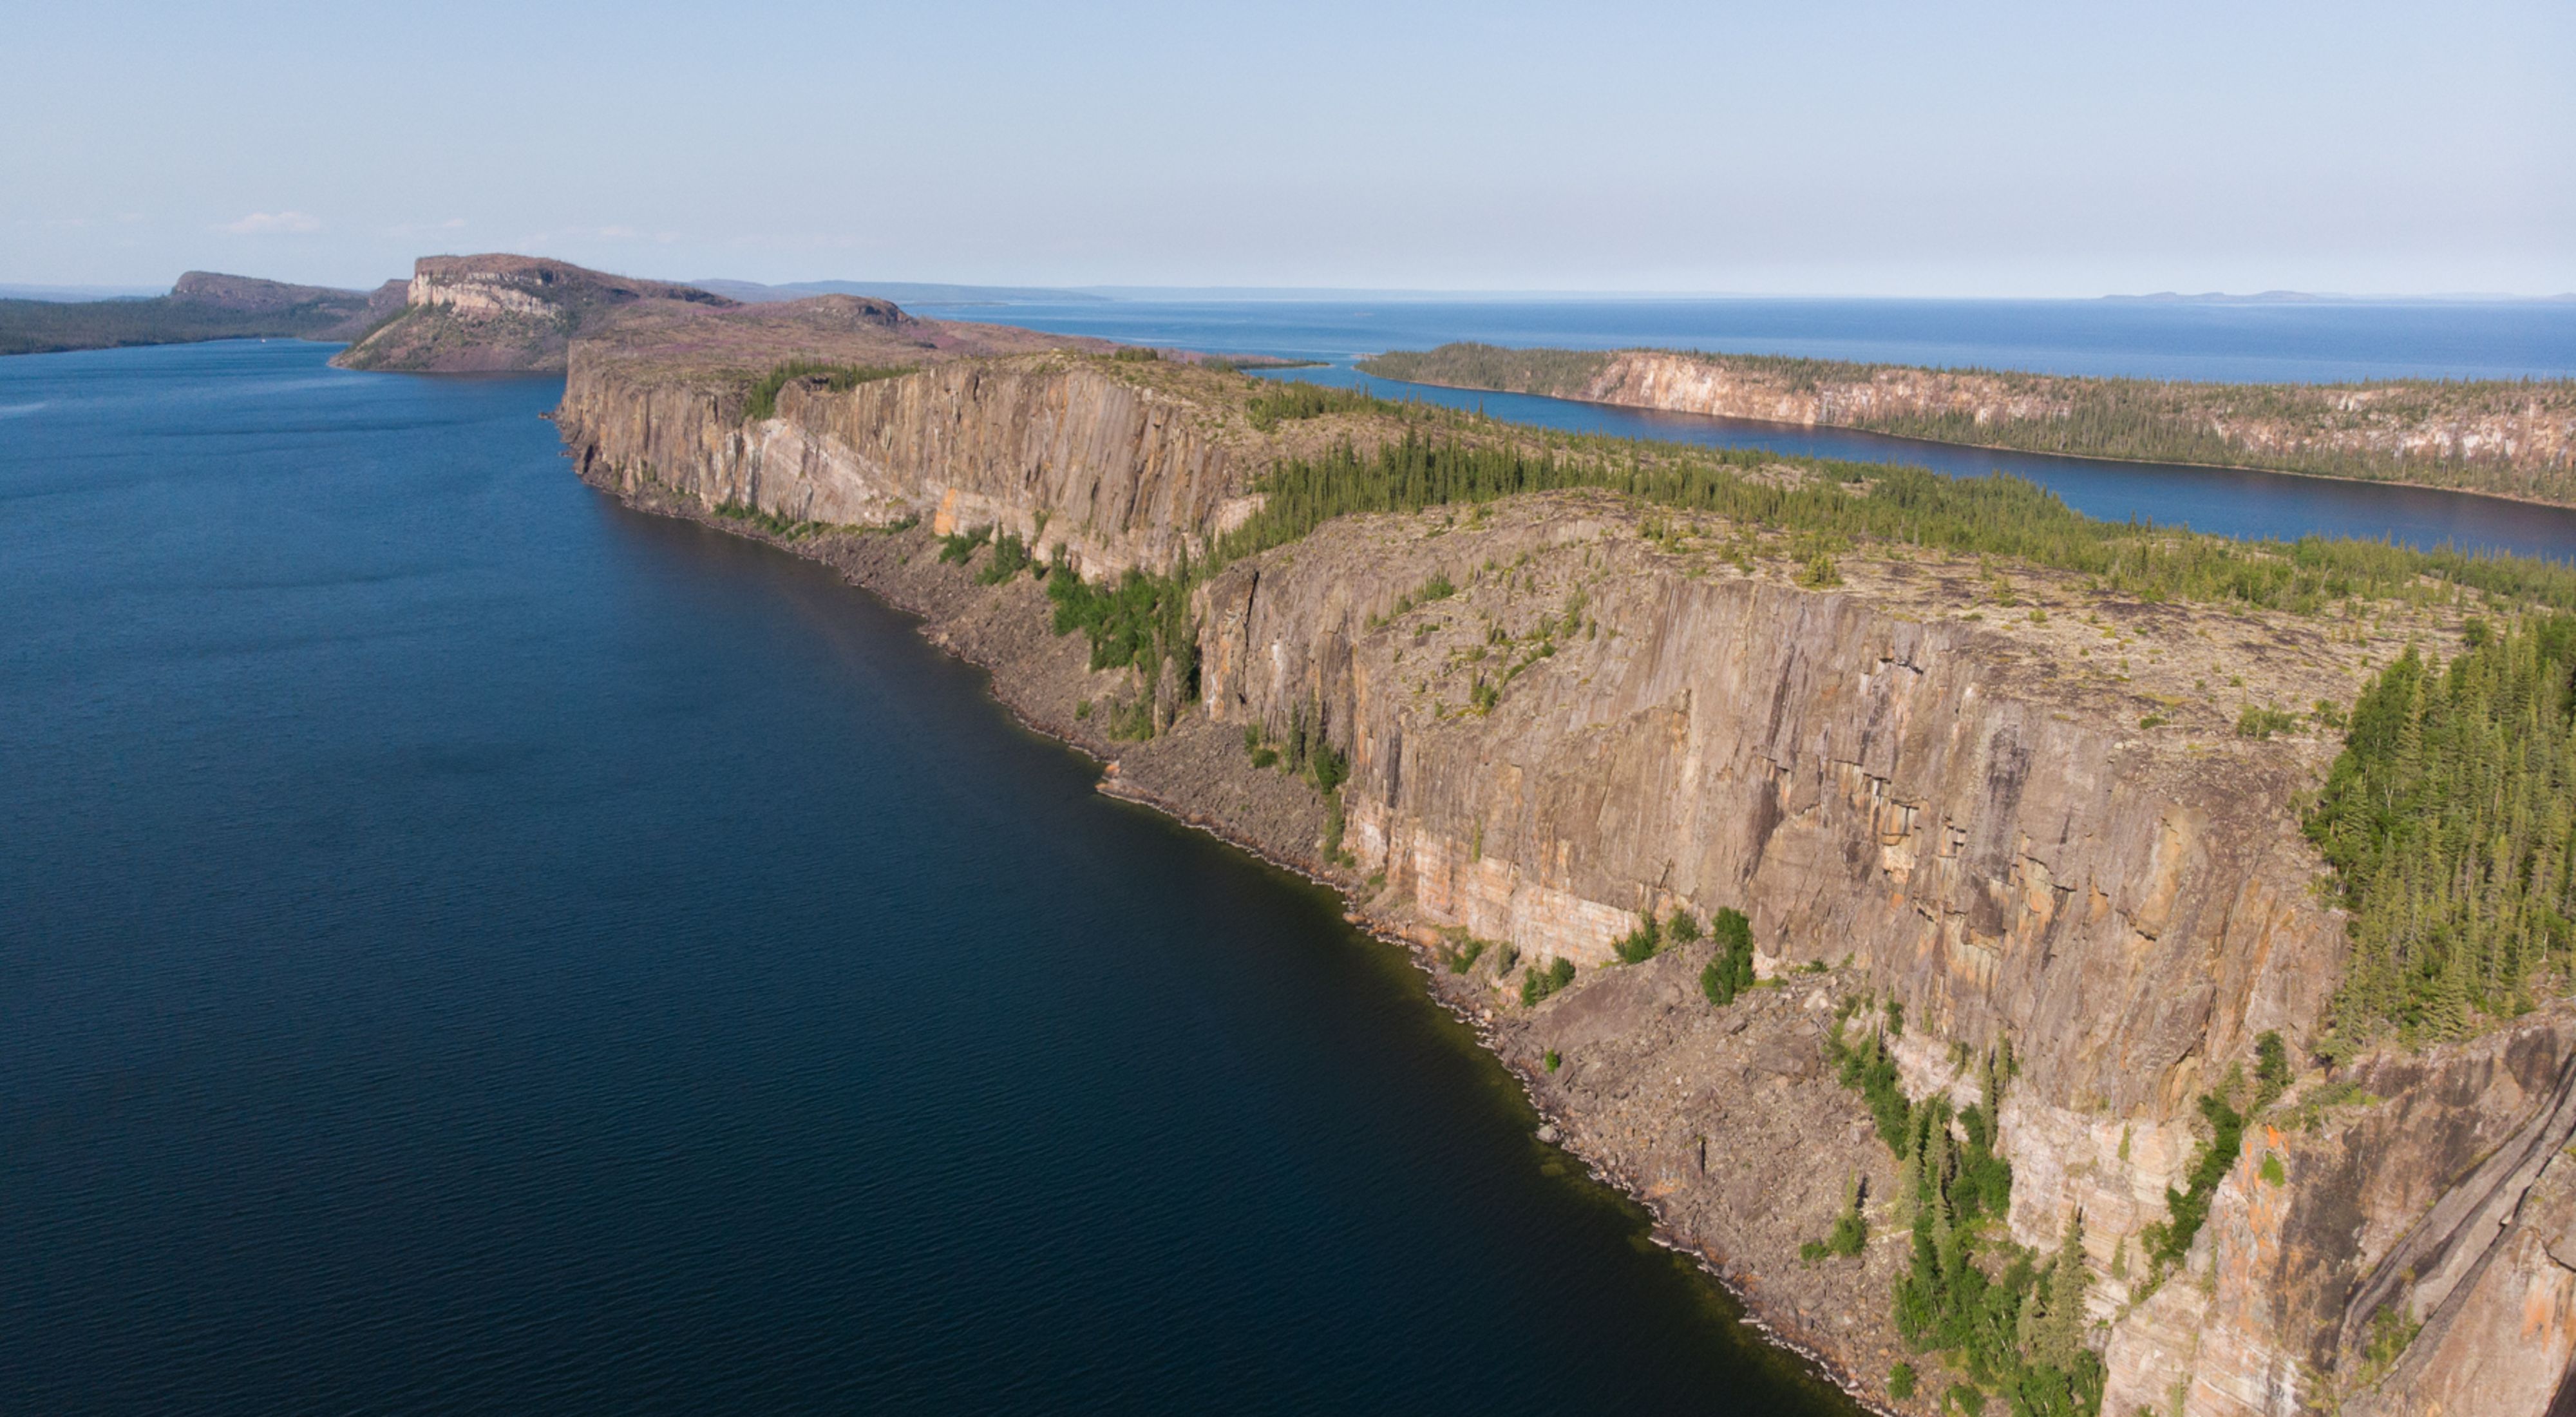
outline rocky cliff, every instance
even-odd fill
[[[549,371],[563,368],[571,338],[601,331],[610,320],[639,307],[675,306],[708,310],[730,308],[735,302],[693,287],[611,275],[544,258],[494,255],[421,257],[404,292],[404,303],[333,359],[343,368],[415,372]]]
[[[349,339],[400,305],[399,282],[373,293],[290,284],[230,274],[194,271],[181,275],[169,294],[151,299],[84,302],[0,301],[0,355],[239,338],[287,337],[329,341]]]
[[[1860,1102],[1819,1063],[1826,1023],[1846,999],[1902,1005],[1897,1057],[1908,1093],[1974,1099],[1974,1060],[2007,1043],[2021,1068],[2002,1097],[2000,1146],[2015,1168],[2009,1233],[2045,1251],[2080,1212],[2107,1412],[2551,1411],[2576,1337],[2576,1192],[2562,1151],[2576,1125],[2575,1020],[2551,1010],[2469,1044],[2314,1067],[2249,1130],[2183,1263],[2155,1276],[2139,1242],[2203,1145],[2193,1102],[2249,1060],[2258,1033],[2311,1038],[2339,976],[2343,921],[2311,889],[2323,867],[2299,834],[2295,805],[2334,750],[2322,737],[2238,738],[2236,699],[2344,700],[2406,641],[2450,643],[2457,612],[2431,604],[2339,626],[2120,599],[2077,576],[2008,567],[2012,614],[1995,605],[1995,567],[1881,546],[1844,556],[1836,587],[1799,585],[1790,548],[1597,493],[1541,493],[1473,509],[1340,519],[1199,584],[1197,702],[1150,743],[1112,742],[1092,706],[1153,689],[1044,633],[1045,601],[1020,577],[985,589],[926,553],[931,534],[995,525],[1063,553],[1088,576],[1174,569],[1257,507],[1256,473],[1293,444],[1250,427],[1228,377],[1058,353],[947,362],[846,388],[789,380],[768,418],[746,421],[740,383],[684,376],[631,350],[575,346],[561,424],[583,475],[642,504],[780,540],[918,608],[1034,722],[1117,760],[1112,782],[1342,884],[1372,927],[1451,960],[1433,984],[1482,1026],[1581,1154],[1652,1201],[1671,1236],[1726,1273],[1776,1328],[1878,1402],[1929,1413],[1947,1380],[1895,1399],[1887,1377],[1905,1352],[1886,1315],[1908,1242],[1889,1222],[1900,1181]],[[1639,911],[1746,912],[1767,987],[1718,1010],[1697,989],[1705,943],[1615,964]],[[1348,759],[1337,837],[1300,786],[1244,751],[1263,740],[1329,743]],[[1876,1239],[1849,1262],[1800,1258],[1861,1176]],[[1525,1006],[1506,954],[1579,966],[1569,989]],[[1285,437],[1354,439],[1366,428],[1317,426]]]
[[[2390,381],[2343,385],[2233,385],[2071,377],[1639,349],[1599,352],[1450,345],[1429,351],[1386,354],[1362,364],[1370,372],[1419,382],[1534,393],[1648,409],[1788,423],[1850,427],[1943,441],[2095,456],[2228,464],[2457,488],[2576,505],[2576,381]]]

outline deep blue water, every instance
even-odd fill
[[[2314,381],[2377,376],[2576,377],[2576,302],[2202,305],[2080,301],[1641,300],[1492,303],[1133,302],[961,309],[955,315],[1156,345],[1325,360],[1325,366],[1274,375],[1342,385],[1365,383],[1388,396],[1424,399],[1565,430],[1866,461],[1913,463],[1961,477],[2002,470],[2052,488],[2074,509],[2111,521],[2135,517],[2238,537],[2346,536],[2576,559],[2576,511],[2379,484],[2357,484],[2243,470],[2103,461],[1945,445],[1852,431],[1600,407],[1558,399],[1450,390],[1359,376],[1353,360],[1385,348],[1425,348],[1452,340],[1576,347],[1654,346],[2185,379]]]
[[[1159,818],[1097,796],[1092,766],[1019,730],[901,618],[813,565],[693,526],[629,513],[573,479],[545,422],[552,380],[428,380],[327,370],[322,347],[279,341],[0,359],[0,1085],[0,1412],[1368,1411],[1794,1413],[1847,1410],[1733,1325],[1708,1284],[1644,1241],[1638,1213],[1563,1175],[1508,1081],[1423,994],[1402,956],[1347,929],[1329,897]]]
[[[1507,345],[1591,348],[1645,346],[2069,374],[2248,382],[2316,382],[2393,377],[2503,378],[2576,376],[2576,301],[2184,304],[2061,300],[1779,299],[1775,298],[1484,300],[1391,298],[1368,302],[1341,300],[1128,301],[921,308],[924,313],[1219,352],[1260,353],[1344,362],[1378,352],[1468,339]]]

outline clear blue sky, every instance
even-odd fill
[[[2554,292],[2576,288],[2576,5],[2566,0],[2455,0],[2442,4],[1569,4],[1525,5],[915,4],[6,4],[0,10],[9,80],[0,111],[0,281],[159,285],[190,266],[341,284],[374,283],[429,251],[520,250],[661,277],[1958,295],[2078,295],[2163,289]]]

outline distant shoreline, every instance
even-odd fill
[[[2149,460],[2108,455],[2022,448],[2001,444],[1954,441],[1894,433],[1853,424],[1822,422],[1810,423],[1705,413],[1691,410],[1564,395],[1373,375],[1390,383],[1412,384],[1471,393],[1505,393],[1517,396],[1546,398],[1573,404],[1704,418],[1723,423],[1744,423],[1789,429],[1828,429],[1923,445],[2056,458],[2131,467],[2172,467],[2290,477],[2345,484],[2403,488],[2411,490],[2483,498],[2505,503],[2570,511],[2570,504],[2514,493],[2264,466],[2169,459]]]

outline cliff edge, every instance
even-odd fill
[[[2106,558],[2047,548],[2052,503],[1977,504],[2028,556],[1946,549],[1941,497],[2011,498],[2001,485],[1953,492],[1895,471],[1604,444],[1077,348],[974,355],[917,332],[918,363],[783,372],[734,315],[723,357],[631,337],[575,343],[560,424],[583,477],[634,502],[814,555],[927,618],[934,638],[993,669],[995,691],[1032,723],[1110,760],[1106,788],[1162,806],[1342,887],[1368,926],[1417,950],[1433,985],[1524,1079],[1562,1141],[1653,1206],[1668,1237],[1728,1277],[1766,1322],[1876,1404],[1920,1415],[2000,1399],[2111,1413],[2553,1412],[2576,1346],[2575,1014],[2554,1003],[2454,1042],[2314,1053],[2351,950],[2300,812],[2340,750],[2332,715],[2393,661],[2482,643],[2481,605],[2428,561],[2338,584],[2330,603],[2290,595],[2283,554],[2134,529]],[[2230,568],[2197,584],[2135,579],[2159,561]],[[911,337],[874,325],[849,351]]]

